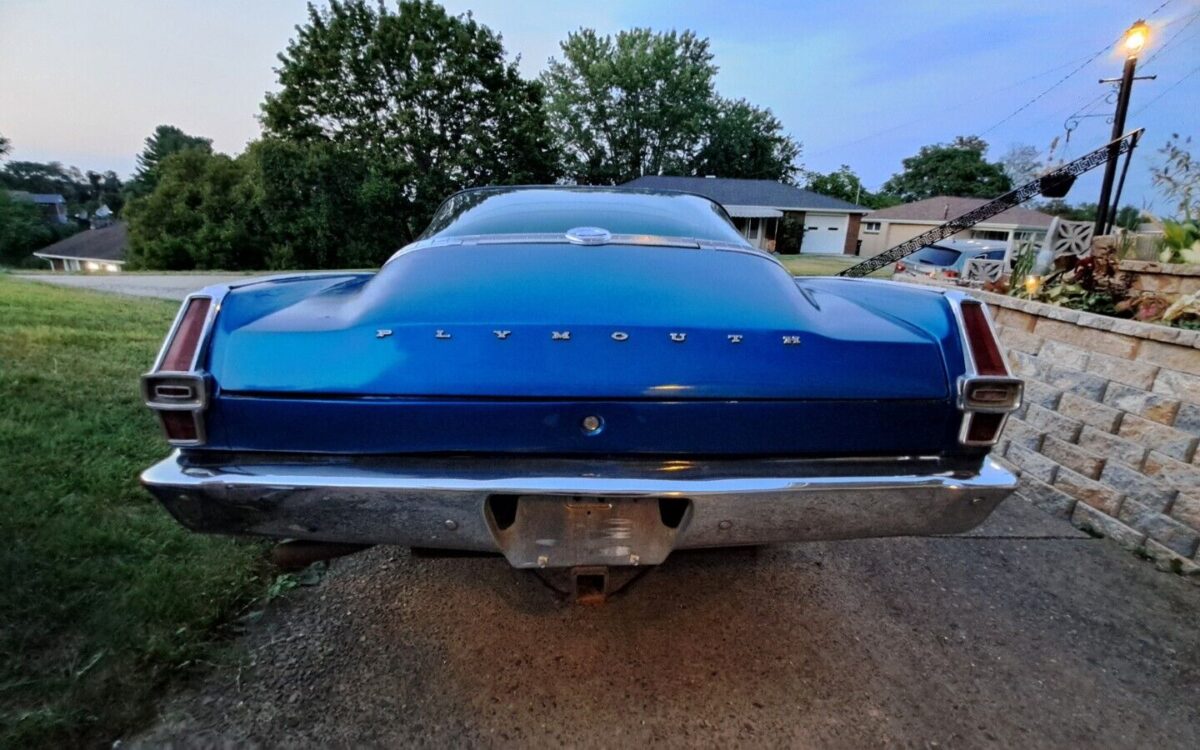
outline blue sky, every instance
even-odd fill
[[[1119,75],[1122,60],[1111,43],[1138,17],[1147,17],[1155,31],[1139,71],[1159,77],[1135,85],[1129,125],[1146,127],[1148,136],[1135,158],[1125,193],[1128,202],[1160,212],[1171,210],[1151,186],[1150,169],[1170,132],[1200,137],[1200,0],[1030,0],[935,2],[928,0],[845,3],[696,1],[689,2],[448,0],[445,5],[455,13],[467,11],[499,33],[527,76],[537,75],[569,31],[585,26],[609,33],[640,25],[662,30],[689,28],[710,39],[719,69],[719,93],[771,108],[804,147],[804,166],[825,172],[847,162],[875,189],[923,144],[949,140],[959,134],[983,134],[995,159],[1013,143],[1031,144],[1046,152],[1057,135],[1057,156],[1075,157],[1107,140],[1110,126],[1103,117],[1085,117],[1064,145],[1064,120],[1077,111],[1101,114],[1112,109],[1097,78]],[[259,133],[256,116],[264,92],[274,87],[273,59],[305,17],[304,3],[291,0],[104,0],[0,0],[0,131],[14,142],[14,159],[49,160],[129,174],[143,138],[160,122],[212,137],[218,150],[235,153]],[[1100,177],[1094,173],[1075,186],[1069,201],[1095,201]],[[1014,111],[1078,68],[1075,73],[1014,116]]]

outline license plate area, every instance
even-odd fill
[[[489,498],[487,505],[488,522],[497,544],[510,563],[517,568],[555,568],[585,566],[622,566],[655,565],[664,561],[674,547],[676,537],[691,515],[691,502],[683,498],[633,497],[599,497],[548,495],[520,496],[499,495]]]

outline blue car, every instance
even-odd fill
[[[514,567],[597,571],[659,564],[675,549],[966,531],[980,523],[1015,486],[1014,477],[988,457],[1009,413],[1021,403],[1022,383],[1011,376],[983,304],[955,292],[873,280],[792,277],[775,258],[746,244],[721,206],[694,194],[613,188],[497,187],[461,191],[443,203],[425,234],[370,273],[308,273],[209,287],[187,298],[141,388],[175,452],[142,474],[142,482],[182,524],[196,531],[363,545],[377,544],[502,553]]]

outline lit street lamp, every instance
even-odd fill
[[[1115,140],[1123,136],[1138,55],[1148,40],[1150,29],[1144,20],[1139,19],[1125,33],[1121,41],[1121,47],[1126,54],[1126,58],[1120,83],[1111,139]],[[1110,150],[1103,178],[1094,231],[1096,235],[1104,234],[1115,217],[1117,207],[1113,205],[1110,212],[1110,201],[1119,153],[1117,147]],[[1101,83],[1114,82],[1118,79],[1103,79]]]

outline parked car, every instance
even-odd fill
[[[957,292],[873,280],[792,277],[775,258],[746,244],[720,205],[691,194],[608,188],[475,188],[445,201],[425,234],[373,272],[297,274],[208,287],[186,299],[142,388],[175,452],[142,474],[142,482],[182,524],[196,531],[322,541],[500,552],[518,568],[573,568],[655,565],[676,549],[899,535],[958,533],[978,525],[1015,486],[1015,478],[987,455],[1022,396],[1022,382],[1010,375],[984,305]]]
[[[975,258],[1004,261],[1008,250],[1005,243],[976,240],[962,240],[948,240],[924,247],[896,264],[894,273],[901,275],[937,277],[952,279],[964,277],[966,269],[966,263]]]

